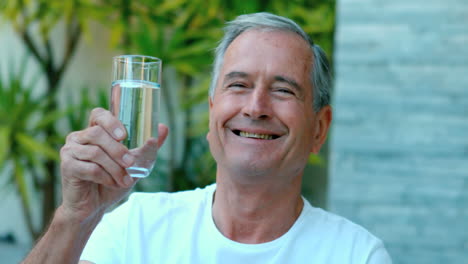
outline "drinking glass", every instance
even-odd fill
[[[144,177],[148,176],[154,166],[157,150],[158,126],[159,104],[161,76],[162,61],[155,57],[139,55],[121,55],[113,58],[113,73],[111,93],[111,112],[121,121],[125,128],[128,136],[122,142],[130,151],[135,157],[135,164],[127,169],[128,174],[133,177]]]

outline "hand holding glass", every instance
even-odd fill
[[[113,76],[111,92],[111,111],[122,123],[126,129],[127,133],[127,138],[122,142],[136,158],[134,165],[126,169],[131,177],[145,177],[149,175],[155,163],[157,150],[158,126],[159,103],[162,61],[154,57],[135,55],[125,55],[113,57]]]

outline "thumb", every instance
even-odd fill
[[[165,125],[160,123],[158,126],[158,141],[157,143],[158,149],[162,146],[166,139],[169,131],[168,127]]]

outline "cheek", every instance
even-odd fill
[[[223,125],[226,121],[226,114],[227,114],[223,106],[223,104],[218,102],[217,104],[213,105],[210,110],[209,117],[209,130],[207,134],[207,137],[208,141],[212,141],[211,143],[219,137],[220,131],[223,127]]]
[[[215,109],[211,109],[210,112],[209,117],[209,121],[208,132],[206,138],[210,144],[213,139],[214,134],[216,134],[216,118],[213,111]]]
[[[216,103],[212,106],[210,113],[210,125],[213,125],[213,127],[222,125],[237,114],[239,111],[241,103],[237,98],[230,96],[220,96]]]
[[[312,117],[308,115],[300,116],[295,115],[289,117],[289,120],[291,120],[290,124],[290,128],[294,127],[298,143],[300,143],[303,147],[308,148],[312,143],[313,145],[314,137],[314,129],[315,131],[314,121],[313,117]],[[297,112],[295,113],[299,113],[301,112]]]
[[[219,134],[216,128],[216,126],[214,120],[213,120],[211,115],[210,114],[209,129],[207,133],[206,138],[206,139],[208,142],[209,147],[212,153],[215,151],[217,145],[219,145]]]

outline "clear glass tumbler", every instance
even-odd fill
[[[113,58],[113,75],[111,93],[111,111],[122,123],[125,127],[127,132],[127,138],[122,142],[136,158],[134,165],[126,170],[131,177],[144,177],[148,176],[154,166],[156,160],[159,116],[159,105],[162,61],[154,57],[138,55],[122,55]]]

